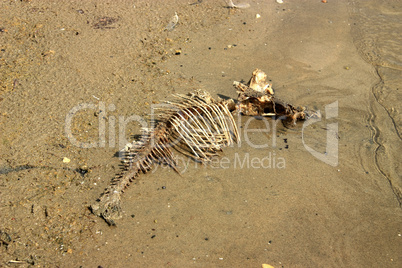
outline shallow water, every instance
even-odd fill
[[[368,121],[372,130],[372,134],[376,147],[374,151],[375,165],[382,175],[388,179],[400,204],[402,201],[402,172],[401,165],[402,159],[399,152],[402,148],[401,137],[401,131],[402,121],[400,113],[401,107],[402,95],[400,91],[400,86],[402,82],[402,47],[400,46],[402,39],[399,28],[402,26],[400,19],[402,6],[400,2],[396,1],[377,3],[366,2],[358,3],[353,3],[352,17],[355,22],[355,27],[353,28],[354,40],[360,54],[366,61],[374,67],[379,81],[371,87],[370,106]]]
[[[1,156],[0,161],[0,231],[9,235],[13,242],[0,241],[0,262],[22,261],[23,265],[60,266],[146,266],[199,267],[260,266],[263,262],[278,267],[378,266],[401,267],[401,182],[400,133],[401,35],[399,31],[402,8],[398,1],[342,1],[285,1],[283,5],[272,1],[250,1],[247,9],[228,9],[212,0],[192,5],[181,1],[159,2],[123,2],[118,5],[75,1],[54,5],[49,2],[24,1],[1,3],[5,30],[0,33],[2,48],[2,89],[0,99]],[[322,120],[302,123],[290,130],[274,119],[237,118],[242,143],[225,149],[221,158],[205,167],[181,157],[181,177],[164,166],[142,176],[127,189],[122,200],[124,214],[116,228],[111,228],[101,219],[91,214],[87,208],[99,195],[119,169],[117,152],[132,135],[140,134],[139,123],[118,124],[136,115],[143,117],[150,113],[150,106],[166,99],[172,93],[186,93],[196,88],[208,90],[215,96],[236,98],[233,81],[248,80],[255,67],[268,73],[278,98],[322,112]],[[93,148],[78,148],[66,135],[66,116],[81,103],[92,104],[75,115],[71,127],[72,135],[82,142],[101,142]],[[180,18],[173,31],[163,31],[176,12]]]

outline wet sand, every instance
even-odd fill
[[[185,1],[121,1],[116,4],[74,1],[59,2],[33,1],[1,2],[0,150],[0,267],[16,263],[23,267],[94,267],[166,266],[171,267],[259,267],[264,263],[277,267],[400,267],[402,263],[402,198],[400,89],[402,71],[400,21],[402,6],[398,1],[297,1],[249,1],[250,8],[236,10],[224,8],[224,2],[206,1],[193,5]],[[151,106],[168,99],[172,93],[186,93],[198,88],[208,90],[213,96],[236,98],[233,81],[248,80],[256,67],[268,73],[278,97],[295,105],[322,111],[323,120],[289,129],[272,119],[238,118],[242,142],[225,150],[221,158],[204,167],[182,157],[181,176],[162,166],[138,178],[123,195],[123,217],[114,229],[87,210],[121,167],[116,153],[140,131],[140,123],[135,121],[133,115],[144,117],[151,112]],[[171,32],[164,29],[177,11],[179,22]],[[333,148],[337,148],[337,158],[326,161]],[[80,149],[78,142],[96,145]],[[69,115],[78,108],[67,128]],[[328,138],[333,143],[336,147],[327,147]],[[336,102],[336,110],[327,109]]]

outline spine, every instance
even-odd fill
[[[133,144],[135,146],[127,150],[124,161],[125,167],[122,173],[113,178],[110,185],[105,190],[99,198],[90,208],[93,213],[98,216],[103,218],[109,225],[116,225],[114,221],[122,217],[122,210],[120,204],[121,196],[124,191],[129,185],[141,172],[145,173],[149,171],[154,163],[159,162],[165,162],[177,171],[176,164],[171,151],[166,145],[168,141],[166,125],[163,123],[159,123],[155,129],[146,131],[141,140]]]

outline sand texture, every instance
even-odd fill
[[[261,267],[263,263],[278,267],[402,267],[402,141],[401,93],[402,75],[402,1],[356,1],[284,0],[281,5],[274,0],[233,1],[245,9],[226,8],[225,1],[204,0],[172,1],[11,1],[0,2],[0,267]],[[141,127],[150,127],[146,117],[174,93],[186,93],[196,89],[208,90],[214,97],[237,99],[233,81],[247,82],[256,67],[266,72],[277,97],[297,106],[305,106],[322,114],[321,120],[301,122],[294,128],[285,128],[278,119],[235,116],[242,142],[224,150],[222,155],[207,166],[179,155],[180,175],[165,166],[157,166],[150,172],[138,177],[125,192],[122,198],[123,216],[113,228],[88,209],[120,170],[119,150],[139,135]]]

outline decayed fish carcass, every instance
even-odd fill
[[[236,102],[232,99],[225,100],[212,98],[208,92],[199,90],[193,93],[176,96],[176,100],[168,103],[169,107],[161,111],[160,116],[156,121],[154,127],[150,129],[145,129],[141,139],[130,144],[124,152],[124,169],[111,182],[98,199],[90,208],[94,214],[100,216],[110,225],[115,225],[115,221],[123,216],[120,202],[122,194],[132,180],[136,179],[141,173],[146,173],[156,164],[167,164],[177,171],[177,163],[174,156],[176,152],[192,157],[195,161],[208,162],[214,157],[225,147],[239,140],[238,129],[231,113],[237,112],[243,115],[256,116],[278,116],[286,122],[293,124],[298,120],[303,120],[307,118],[307,114],[305,108],[297,108],[274,97],[274,92],[270,84],[266,81],[267,77],[263,71],[255,69],[249,82],[245,84],[233,82],[239,94]]]

